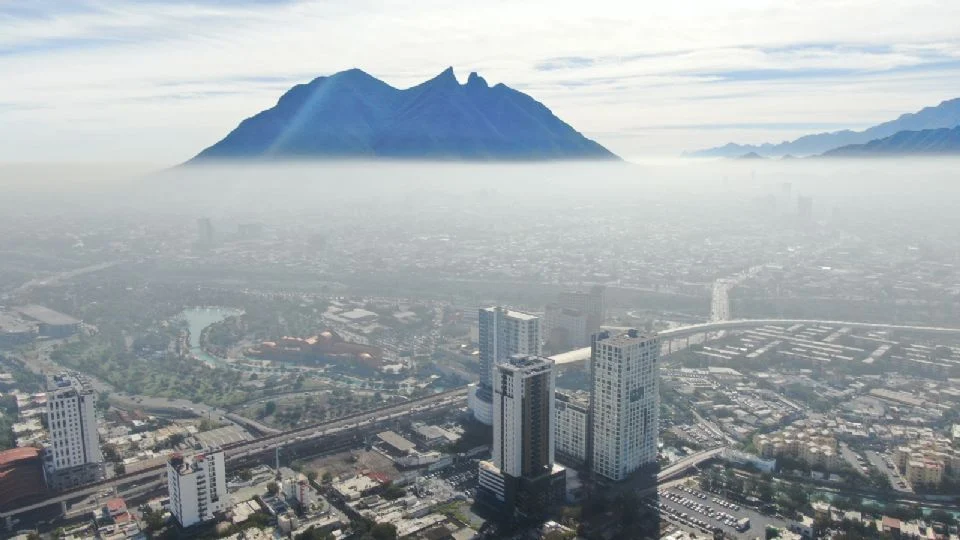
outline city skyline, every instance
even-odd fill
[[[0,124],[9,143],[0,152],[0,161],[147,162],[163,166],[181,162],[224,135],[241,120],[271,105],[289,86],[356,66],[401,88],[453,66],[461,83],[472,71],[530,94],[586,135],[628,159],[648,155],[677,156],[683,151],[731,142],[776,142],[809,133],[864,127],[955,97],[960,78],[960,33],[952,22],[960,16],[957,5],[940,1],[907,10],[895,4],[814,2],[801,5],[743,3],[719,6],[697,1],[654,6],[525,4],[451,8],[438,2],[419,6],[416,16],[401,3],[336,5],[293,1],[228,3],[210,0],[193,2],[99,2],[7,4],[0,7],[5,33],[0,39],[0,69],[19,75],[0,91]],[[862,25],[844,24],[855,17]]]

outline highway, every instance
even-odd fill
[[[466,387],[452,390],[398,404],[367,411],[332,421],[303,427],[223,447],[227,463],[274,450],[289,444],[300,443],[323,437],[329,437],[366,429],[413,414],[426,413],[456,406],[463,406],[466,402]],[[64,503],[88,497],[122,485],[155,479],[166,472],[166,464],[139,471],[72,490],[55,494],[42,501],[0,513],[0,519],[5,519],[9,526],[11,518],[23,513],[43,508],[50,505]]]
[[[669,466],[658,473],[657,477],[658,483],[669,480],[681,474],[690,468],[717,457],[721,454],[725,447],[720,447],[709,450],[699,452],[686,457]]]
[[[739,320],[718,321],[673,328],[659,332],[659,336],[664,340],[682,338],[704,333],[709,333],[732,330],[755,328],[769,325],[786,326],[797,324],[835,326],[884,331],[902,331],[933,334],[960,335],[960,328],[916,326],[876,323],[824,320],[794,319],[743,319]],[[559,365],[588,361],[592,350],[588,347],[584,347],[549,357]],[[629,327],[605,327],[605,329],[616,330],[625,330]]]

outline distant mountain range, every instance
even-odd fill
[[[834,149],[824,153],[823,157],[860,157],[883,156],[928,155],[960,155],[960,126],[949,129],[945,128],[915,131],[902,131],[888,137],[871,141],[865,144],[849,145]]]
[[[388,158],[438,160],[539,160],[584,159],[619,160],[612,152],[579,133],[530,96],[501,84],[491,87],[477,73],[471,73],[465,85],[457,81],[451,67],[434,78],[409,89],[397,89],[358,69],[351,69],[295,86],[281,96],[276,105],[247,119],[220,141],[204,150],[189,162],[244,159]]]
[[[915,132],[945,128],[950,129],[960,125],[960,98],[942,102],[934,107],[927,107],[915,113],[903,114],[897,119],[874,126],[862,131],[847,130],[809,135],[777,144],[743,145],[732,143],[719,147],[696,151],[685,154],[690,157],[739,157],[752,153],[765,157],[773,157],[789,155],[798,156],[818,155],[850,145],[865,145],[873,141],[890,137],[903,132]]]

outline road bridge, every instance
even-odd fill
[[[900,331],[938,335],[960,335],[960,328],[904,325],[877,323],[825,320],[797,319],[742,319],[738,320],[718,321],[678,327],[658,332],[662,340],[670,340],[689,337],[700,334],[717,333],[723,331],[757,328],[770,325],[777,326],[787,326],[796,324],[834,326],[883,331]],[[559,365],[589,361],[591,352],[589,347],[585,347],[549,357]],[[630,327],[603,327],[612,330],[626,330]]]
[[[457,389],[367,411],[331,421],[286,431],[252,440],[222,446],[227,464],[281,448],[289,444],[301,443],[325,437],[342,436],[352,431],[359,432],[375,429],[388,422],[412,415],[429,413],[465,405],[467,388]],[[80,500],[126,485],[154,481],[166,474],[166,463],[153,467],[63,492],[54,493],[45,499],[0,513],[0,519],[4,520],[8,530],[12,530],[14,518],[19,515],[44,508],[51,505],[60,504],[65,515],[68,502]]]

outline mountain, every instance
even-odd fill
[[[841,131],[808,135],[792,141],[786,141],[778,144],[744,145],[729,143],[723,146],[692,152],[685,155],[692,157],[736,157],[751,152],[764,156],[781,156],[786,154],[801,155],[817,155],[842,146],[864,144],[874,140],[888,137],[902,131],[917,131],[944,128],[952,128],[960,125],[960,98],[945,101],[934,107],[927,107],[915,113],[904,114],[894,120],[879,124],[862,131],[845,130]]]
[[[247,119],[220,141],[201,152],[188,163],[228,159],[333,158],[373,158],[495,160],[620,159],[607,149],[579,133],[530,96],[500,84],[491,87],[477,73],[471,73],[465,85],[457,81],[451,67],[434,78],[409,89],[397,89],[358,69],[351,69],[295,86],[281,96],[276,105]]]
[[[858,157],[924,155],[960,155],[960,126],[949,129],[945,128],[915,131],[902,131],[888,137],[874,140],[865,144],[849,145],[831,150],[823,154],[824,157]]]

